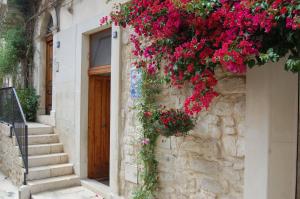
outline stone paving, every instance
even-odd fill
[[[32,198],[35,199],[104,199],[104,198],[97,194],[81,186],[79,187],[75,187],[58,190],[52,191],[50,191],[34,195],[33,196]]]
[[[18,191],[17,187],[14,186],[4,174],[0,171],[0,199],[18,199]]]

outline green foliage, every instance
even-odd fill
[[[3,42],[3,44],[4,45],[0,46],[0,75],[2,76],[7,74],[12,75],[13,75],[17,74],[20,61],[26,57],[27,47],[27,43],[24,29],[19,27],[15,27],[15,28],[8,29],[4,35]]]
[[[24,89],[21,89],[17,91],[20,102],[25,115],[27,121],[32,121],[33,123],[36,119],[36,116],[39,105],[39,99],[40,97],[36,94],[36,90],[32,88],[28,88]]]
[[[141,184],[139,188],[135,191],[133,199],[151,199],[155,198],[155,193],[158,187],[158,173],[157,169],[158,163],[155,156],[155,152],[157,140],[159,136],[153,124],[156,120],[156,118],[147,116],[145,113],[150,112],[152,113],[157,112],[158,108],[159,108],[156,102],[156,98],[160,91],[160,87],[162,80],[154,76],[148,74],[147,72],[143,71],[142,96],[137,105],[136,108],[138,111],[138,118],[142,125],[142,140],[145,141],[141,148],[139,152],[139,158],[142,164],[142,171],[140,175],[141,180]]]
[[[292,72],[299,72],[300,70],[299,64],[300,54],[300,30],[294,30],[286,29],[284,21],[282,21],[278,27],[274,28],[271,33],[267,36],[263,36],[262,47],[261,52],[257,64],[259,65],[263,65],[268,62],[278,62],[280,58],[285,57],[289,55],[288,60],[285,64],[285,69]]]
[[[203,17],[207,17],[207,16],[210,12],[214,10],[215,7],[220,6],[219,0],[191,0],[188,4],[187,2],[186,8],[188,12],[197,14],[198,15]]]
[[[5,16],[0,21],[0,81],[4,76],[9,75],[13,77],[13,85],[19,87],[19,86],[26,87],[30,85],[31,81],[30,68],[33,62],[32,44],[33,38],[34,28],[36,17],[32,17],[37,13],[38,7],[39,9],[40,0],[7,0],[7,10]]]

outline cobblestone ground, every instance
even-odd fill
[[[0,199],[18,199],[18,191],[17,189],[1,171],[0,172]]]

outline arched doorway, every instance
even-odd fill
[[[49,8],[49,10],[46,10],[38,17],[35,29],[34,38],[34,87],[40,97],[40,106],[38,112],[38,121],[50,125],[55,126],[55,99],[55,83],[55,76],[53,67],[55,62],[55,51],[54,44],[56,39],[58,28],[58,17],[55,8]],[[46,1],[40,5],[45,6],[47,2]]]
[[[45,83],[45,113],[46,115],[50,115],[52,108],[52,90],[53,84],[53,33],[52,35],[53,29],[53,21],[51,16],[49,19],[49,20],[47,28],[46,41],[45,39],[46,45],[45,44],[46,50],[46,64]]]

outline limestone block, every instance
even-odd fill
[[[193,199],[217,199],[217,196],[215,194],[202,190],[201,192],[191,197]]]
[[[202,187],[200,188],[208,192],[216,194],[219,194],[224,192],[224,188],[221,183],[217,180],[212,178],[205,177],[203,178],[201,180],[201,178],[197,180],[197,183],[198,187]]]
[[[208,130],[211,137],[216,139],[220,139],[220,138],[222,134],[220,127],[212,124],[209,124],[209,128]]]
[[[245,124],[246,126],[245,120],[242,120],[242,122],[241,120],[237,126],[237,131],[239,136],[245,136],[245,127],[246,129]]]
[[[232,116],[224,116],[226,117],[222,117],[222,122],[224,127],[233,127],[235,124],[235,122]]]
[[[18,186],[22,184],[23,182],[24,174],[23,165],[22,161],[19,156],[19,150],[14,143],[12,138],[9,137],[10,133],[10,127],[5,124],[0,123],[0,152],[1,150],[0,157],[0,169],[7,175],[8,175],[11,180],[14,184]]]
[[[158,148],[170,150],[174,147],[176,147],[176,145],[174,146],[173,144],[175,143],[171,143],[171,141],[172,137],[167,138],[162,136],[161,135],[158,139],[157,144]]]
[[[238,160],[233,164],[233,168],[236,170],[243,170],[245,168],[244,165],[244,160]]]
[[[219,171],[219,166],[217,162],[205,160],[203,159],[196,159],[196,157],[193,157],[190,161],[190,169],[196,172],[204,173],[212,176],[217,175]]]
[[[156,155],[156,158],[159,163],[159,170],[162,171],[168,171],[174,169],[175,164],[173,163],[175,162],[177,157],[170,153],[160,152],[159,151]]]
[[[217,115],[222,116],[230,116],[233,112],[233,107],[231,102],[223,100],[218,100],[220,101],[216,102],[212,108],[213,112]]]
[[[175,179],[174,172],[170,171],[172,172],[168,171],[170,172],[160,172],[159,175],[159,179],[160,185],[166,187],[170,186],[174,183]]]
[[[188,153],[194,153],[198,155],[208,156],[217,157],[220,155],[219,147],[218,146],[218,142],[213,140],[208,140],[196,139],[194,140],[186,141],[181,144],[179,152],[179,156],[181,156],[181,153],[183,158]]]
[[[138,169],[136,165],[126,164],[125,165],[125,180],[136,184],[138,183]]]
[[[209,114],[200,118],[196,124],[195,128],[192,131],[191,135],[192,135],[203,138],[213,138],[218,139],[220,138],[222,133],[219,125],[220,121],[220,118],[217,116],[210,114]]]
[[[19,199],[30,199],[31,194],[30,189],[30,187],[28,186],[21,186],[19,189]]]
[[[244,95],[239,96],[236,100],[236,103],[234,105],[234,115],[236,120],[238,121],[245,120],[246,110],[246,96]]]
[[[232,136],[224,136],[222,140],[223,142],[223,146],[226,154],[229,155],[233,156],[237,156],[237,152],[236,141],[237,143],[236,137]]]
[[[245,138],[243,137],[238,137],[236,145],[237,147],[237,157],[244,157],[245,155]]]
[[[224,134],[228,135],[232,135],[236,134],[236,129],[231,127],[225,127],[223,130]]]
[[[124,159],[125,163],[135,163],[136,161],[136,157],[131,155],[127,155],[123,156],[126,157]]]
[[[122,44],[123,44],[127,45],[129,42],[130,41],[129,38],[130,33],[129,33],[128,29],[122,29]]]
[[[195,193],[198,189],[197,184],[197,179],[192,175],[186,172],[182,172],[180,173],[176,173],[176,181],[177,189],[181,192],[179,193],[190,195],[191,193]]]
[[[222,178],[226,179],[228,181],[232,184],[235,184],[237,186],[238,184],[242,184],[243,182],[241,180],[240,172],[229,167],[226,167],[222,168]]]
[[[218,80],[218,85],[217,83],[216,91],[222,94],[228,94],[241,93],[245,93],[246,84],[245,83],[245,78],[243,77],[228,77]]]

